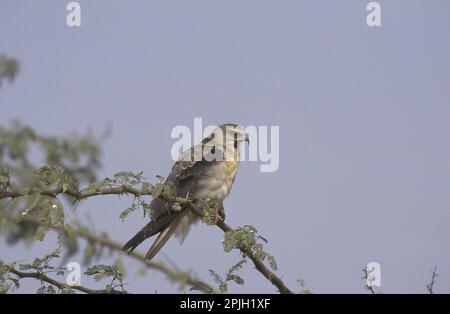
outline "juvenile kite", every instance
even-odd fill
[[[166,181],[172,185],[174,196],[183,197],[189,196],[200,209],[206,205],[217,208],[221,218],[225,219],[223,201],[228,195],[235,178],[240,160],[239,145],[242,141],[248,142],[248,138],[242,126],[234,124],[224,124],[214,129],[210,136],[204,138],[202,142],[183,152],[174,165]],[[147,253],[144,259],[151,260],[174,233],[182,242],[186,236],[192,224],[198,221],[199,217],[192,213],[189,208],[183,208],[178,211],[174,211],[170,204],[159,198],[154,198],[150,204],[151,221],[145,226],[131,239],[124,245],[123,250],[131,253],[141,242],[154,235],[159,234],[157,238]]]

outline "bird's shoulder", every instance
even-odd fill
[[[173,166],[169,176],[167,180],[174,183],[178,183],[193,177],[204,175],[213,167],[218,166],[219,162],[214,160],[210,161],[204,159],[206,158],[202,158],[198,160],[181,159],[177,160]]]

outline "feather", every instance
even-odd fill
[[[233,159],[229,161],[224,159],[226,149],[224,136],[227,127],[231,127],[236,132],[244,133],[244,130],[237,125],[227,124],[219,127],[209,136],[205,138],[198,144],[183,152],[172,168],[166,182],[172,184],[174,196],[185,197],[189,195],[192,199],[200,201],[211,199],[221,203],[220,214],[224,218],[224,213],[222,201],[229,193],[235,178],[239,161],[238,147],[236,142],[238,137],[234,136],[231,151]],[[186,236],[191,225],[198,221],[198,217],[194,216],[188,208],[184,208],[180,211],[174,212],[169,204],[160,198],[154,198],[150,204],[151,222],[145,226],[131,239],[124,245],[123,250],[130,253],[140,244],[148,238],[159,233],[157,238],[145,256],[147,260],[153,258],[173,234],[182,239]],[[197,150],[202,154],[200,160],[195,159]],[[218,160],[210,157],[224,157]]]
[[[161,232],[156,239],[147,253],[145,257],[146,261],[151,259],[155,256],[168,240],[176,230],[179,224],[185,215],[188,213],[189,209],[184,209],[183,211],[178,214],[168,226],[163,230]]]
[[[122,250],[127,252],[129,254],[141,243],[148,238],[160,232],[174,219],[174,215],[164,215],[158,219],[151,221],[146,225],[131,239],[123,246]]]

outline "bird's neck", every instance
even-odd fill
[[[231,161],[238,162],[240,159],[240,155],[239,146],[232,138],[231,140],[227,140],[227,142],[224,148],[225,158],[226,161]]]

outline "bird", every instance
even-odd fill
[[[171,186],[174,196],[190,198],[194,204],[202,208],[206,206],[216,208],[219,218],[225,221],[225,212],[223,204],[223,200],[229,195],[237,173],[240,161],[240,143],[245,142],[249,143],[249,138],[243,127],[237,124],[227,123],[217,127],[199,143],[186,150],[179,156],[165,182]],[[172,205],[157,197],[152,199],[149,206],[151,220],[123,246],[123,250],[129,254],[146,239],[159,234],[145,256],[145,260],[151,260],[161,249],[173,234],[183,243],[192,225],[200,219],[188,208],[182,208],[178,210],[173,210]]]

